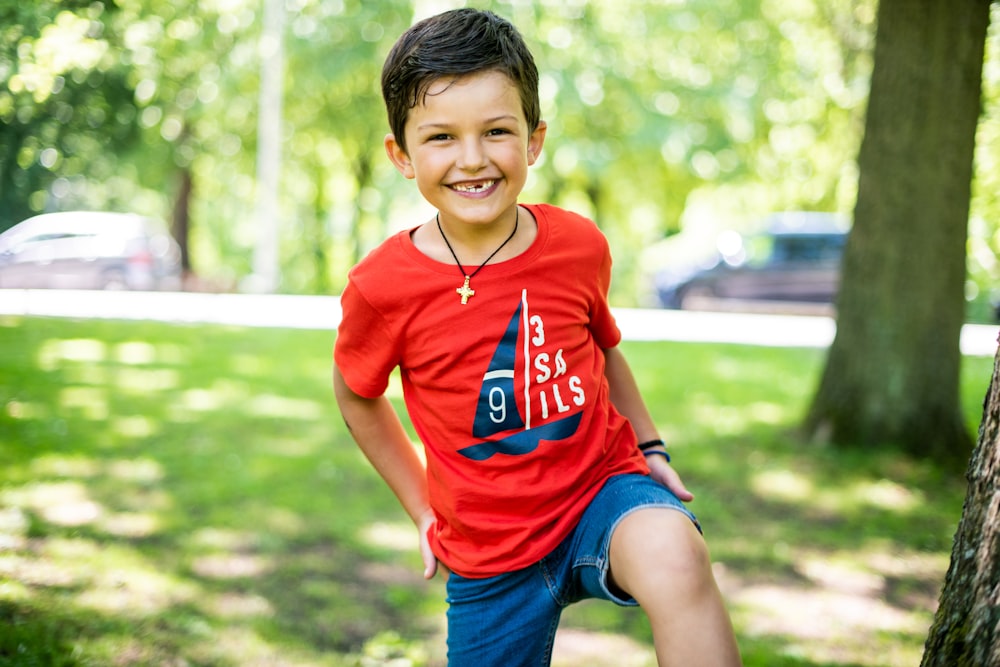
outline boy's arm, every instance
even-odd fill
[[[617,410],[631,422],[640,443],[659,439],[658,431],[642,397],[630,368],[622,352],[616,347],[604,350],[606,363],[605,372],[609,385],[611,401]],[[664,457],[655,455],[646,458],[652,477],[666,486],[681,500],[689,502],[694,496],[686,488],[676,472]]]
[[[424,575],[428,579],[434,576],[438,563],[430,549],[427,534],[435,519],[429,503],[425,468],[389,400],[384,396],[371,399],[360,396],[348,387],[338,368],[334,365],[333,376],[334,392],[342,415],[355,441],[376,470],[386,482],[416,525],[420,534],[420,549],[425,568]]]

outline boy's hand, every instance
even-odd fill
[[[424,566],[424,578],[428,580],[434,577],[437,571],[438,562],[430,547],[428,535],[429,531],[436,524],[436,518],[432,509],[428,508],[420,517],[417,528],[418,528],[420,541],[420,551]]]
[[[681,500],[685,502],[690,502],[695,497],[686,487],[678,474],[666,460],[664,457],[655,455],[646,457],[647,463],[650,469],[652,478],[665,486]]]

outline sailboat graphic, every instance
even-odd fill
[[[555,441],[567,438],[576,432],[582,416],[581,412],[537,426],[530,425],[530,341],[526,334],[524,340],[524,400],[527,423],[518,410],[515,391],[515,376],[518,342],[522,329],[528,322],[527,293],[525,289],[519,304],[512,317],[483,377],[473,428],[473,436],[483,441],[457,451],[469,459],[480,461],[488,459],[495,454],[522,455],[534,451],[542,440]],[[514,433],[497,440],[484,439],[516,429]]]

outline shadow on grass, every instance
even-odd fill
[[[420,579],[415,530],[351,441],[334,407],[328,382],[332,333],[153,324],[6,318],[0,329],[0,665],[443,665],[443,584]],[[965,486],[931,466],[889,453],[846,453],[803,446],[787,431],[803,407],[822,356],[817,351],[658,343],[625,346],[655,415],[673,444],[678,468],[699,497],[694,506],[705,527],[748,666],[915,665],[931,617]],[[586,602],[567,611],[559,635],[554,665],[654,665],[648,628],[642,613]],[[983,361],[983,385],[968,400],[981,401],[992,364]]]

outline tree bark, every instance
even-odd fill
[[[332,287],[330,279],[330,262],[327,247],[329,236],[327,232],[328,217],[327,194],[325,170],[318,166],[314,170],[314,180],[315,194],[313,198],[312,215],[306,222],[308,226],[307,236],[310,247],[313,267],[312,290],[315,294],[332,294]]]
[[[193,193],[193,179],[190,165],[181,169],[179,175],[179,185],[173,208],[171,224],[171,232],[180,247],[182,271],[186,277],[192,272],[189,248],[190,224],[190,209]]]
[[[976,448],[973,453],[967,472],[969,486],[952,551],[951,562],[936,615],[928,636],[921,667],[984,667],[1000,665],[1000,555],[1000,415],[1000,352],[998,352],[986,400]]]
[[[880,0],[873,75],[864,137],[859,156],[859,190],[852,229],[845,252],[838,306],[838,327],[819,386],[804,424],[809,436],[851,446],[897,445],[915,456],[930,456],[964,466],[973,443],[960,411],[959,380],[961,358],[959,340],[964,318],[965,256],[976,127],[980,113],[981,81],[990,0]]]

